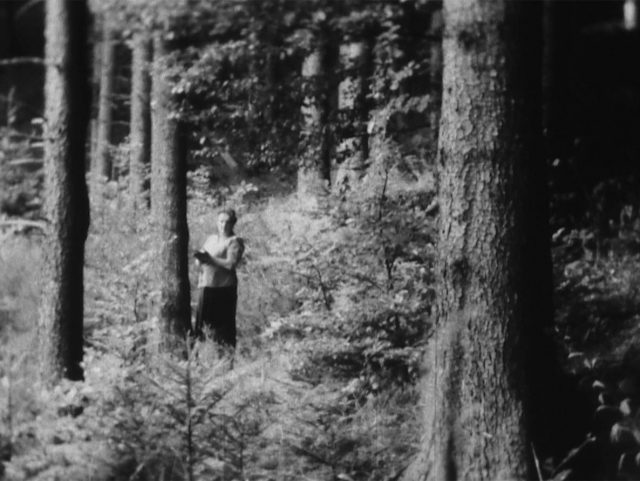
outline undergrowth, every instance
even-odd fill
[[[2,464],[6,479],[49,479],[180,480],[207,479],[297,480],[309,477],[316,479],[381,480],[399,474],[414,452],[418,436],[415,411],[418,397],[415,384],[432,296],[431,245],[430,217],[424,211],[430,196],[388,186],[360,199],[333,199],[317,211],[305,210],[291,193],[263,193],[260,184],[246,182],[208,194],[196,172],[192,178],[189,217],[191,249],[197,249],[214,227],[216,207],[233,205],[240,215],[236,230],[245,240],[247,252],[239,271],[238,348],[233,361],[218,354],[210,340],[191,346],[187,360],[158,354],[153,310],[154,288],[150,272],[153,255],[150,228],[146,217],[127,214],[126,189],[114,185],[106,186],[106,199],[93,214],[86,259],[85,382],[64,382],[51,391],[35,383],[35,364],[33,355],[11,358],[9,370],[3,370],[3,393],[11,393],[11,406],[3,405]],[[24,271],[15,270],[18,280],[2,279],[3,293],[18,287],[17,299],[31,298],[29,255],[24,255]],[[37,256],[37,246],[23,247]],[[27,344],[24,352],[34,354]]]
[[[404,183],[384,172],[365,190],[333,196],[312,210],[289,192],[265,192],[259,183],[245,182],[211,192],[197,172],[192,178],[189,217],[191,249],[197,249],[212,230],[218,206],[234,206],[240,214],[236,232],[246,240],[247,252],[239,271],[238,348],[233,361],[217,352],[210,340],[190,345],[187,359],[157,354],[153,301],[151,232],[145,216],[125,216],[125,190],[113,185],[94,221],[87,244],[85,381],[45,389],[35,382],[35,355],[31,341],[37,313],[37,273],[33,268],[40,256],[37,238],[12,237],[2,244],[0,288],[3,310],[0,390],[3,394],[0,460],[5,479],[218,480],[381,480],[398,478],[418,447],[419,394],[415,382],[420,375],[423,344],[430,335],[435,227],[432,189],[419,182]],[[637,479],[640,475],[640,358],[637,345],[640,258],[629,252],[591,255],[581,243],[583,236],[567,231],[555,241],[556,301],[556,334],[564,351],[566,371],[574,378],[593,414],[582,443],[561,459],[540,460],[542,473],[549,479]]]
[[[629,250],[619,251],[597,252],[589,242],[591,238],[574,232],[568,232],[554,249],[556,286],[556,331],[564,350],[566,371],[575,379],[584,403],[591,412],[590,419],[584,429],[584,440],[549,470],[549,476],[556,480],[591,479],[612,479],[623,480],[640,478],[640,361],[640,351],[637,345],[640,305],[639,277],[640,257]],[[627,238],[606,239],[612,246],[621,240],[628,245]]]

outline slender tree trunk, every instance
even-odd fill
[[[435,160],[437,153],[442,87],[442,43],[441,39],[442,33],[442,9],[432,11],[429,32],[431,39],[429,49],[429,90],[434,100],[433,105],[435,106],[429,114],[430,142],[433,147],[430,149],[429,160]]]
[[[298,169],[298,194],[314,198],[327,194],[330,181],[330,173],[331,137],[329,121],[332,102],[327,70],[330,62],[330,55],[329,42],[322,38],[320,44],[317,49],[310,53],[303,63],[302,72],[306,94],[302,108],[304,120],[304,125],[302,134],[304,149]]]
[[[429,373],[425,381],[425,439],[418,461],[407,473],[406,480],[462,480],[533,479],[528,417],[530,406],[526,383],[526,337],[540,323],[538,305],[550,306],[549,272],[534,263],[545,257],[546,242],[536,245],[528,237],[537,228],[536,241],[545,237],[539,226],[544,220],[537,211],[544,202],[544,183],[541,175],[540,134],[540,3],[535,2],[444,0],[443,95],[439,142],[439,198],[441,213],[437,267],[438,279],[438,301],[435,331],[427,354]]]
[[[131,208],[134,214],[141,209],[145,209],[148,205],[148,199],[145,199],[145,173],[150,163],[150,146],[151,134],[150,111],[150,97],[151,81],[149,73],[149,67],[151,59],[151,41],[145,33],[135,33],[133,40],[130,120],[130,131],[131,153],[129,171],[129,177]]]
[[[375,160],[381,158],[378,154],[383,147],[387,137],[386,131],[388,119],[385,113],[384,107],[388,99],[388,93],[383,82],[379,81],[371,84],[371,88],[372,108],[369,113],[368,123],[371,125],[368,129],[368,138],[369,152],[372,159],[371,165],[368,168],[367,177],[377,176],[383,169],[381,162]],[[386,43],[376,40],[372,49],[372,62],[373,78],[380,79],[384,79],[388,78],[388,68],[387,55],[388,55]]]
[[[89,210],[85,171],[87,127],[89,116],[90,95],[88,59],[86,53],[88,49],[86,28],[89,19],[86,2],[78,0],[46,0],[46,46],[45,55],[47,62],[45,92],[45,212],[47,223],[44,250],[45,255],[43,265],[33,267],[40,271],[43,279],[43,289],[38,328],[40,371],[44,381],[54,382],[62,377],[76,380],[84,377],[81,365],[83,350],[83,277],[84,247],[89,224]]]
[[[111,178],[111,164],[110,153],[112,122],[112,105],[114,82],[115,60],[115,27],[112,20],[107,13],[104,16],[102,28],[102,45],[100,58],[101,62],[100,69],[100,84],[98,110],[98,127],[94,175],[96,175],[96,179],[103,181]]]
[[[152,214],[158,255],[155,261],[157,268],[157,285],[160,292],[158,302],[158,314],[162,349],[173,349],[180,338],[183,338],[190,328],[190,287],[188,273],[188,251],[189,235],[187,223],[186,178],[186,143],[182,125],[172,116],[171,86],[166,76],[166,70],[163,65],[167,51],[161,35],[155,34],[153,46],[155,59],[152,86],[152,149],[151,194]]]
[[[270,97],[271,101],[267,107],[266,118],[269,123],[273,125],[277,121],[280,114],[279,109],[281,102],[281,84],[279,74],[279,59],[280,45],[277,46],[270,44],[270,49],[267,55],[266,68],[266,87],[267,95]]]
[[[369,116],[369,111],[367,103],[367,96],[369,92],[369,81],[372,51],[370,43],[364,40],[341,45],[340,54],[341,63],[346,72],[345,79],[339,84],[338,101],[338,108],[342,121],[342,131],[346,133],[337,147],[338,153],[342,160],[336,174],[335,187],[339,189],[348,187],[354,188],[365,173],[369,154],[369,147],[367,131],[367,124]]]
[[[100,82],[102,55],[102,43],[101,39],[102,33],[102,25],[99,17],[95,16],[93,22],[91,35],[92,43],[92,50],[91,63],[92,67],[91,76],[91,92],[92,96],[90,130],[89,170],[94,178],[97,167],[96,165],[98,140],[98,120],[99,112],[98,103],[100,95]]]

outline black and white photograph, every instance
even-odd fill
[[[0,481],[640,481],[640,0],[0,0]]]

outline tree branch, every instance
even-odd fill
[[[0,66],[5,66],[26,65],[45,65],[45,60],[40,57],[16,57],[14,58],[4,59],[0,59]]]

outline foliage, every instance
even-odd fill
[[[7,330],[23,332],[32,330],[35,324],[39,302],[39,274],[36,267],[41,259],[39,236],[24,237],[9,233],[8,235],[0,233],[0,335],[5,335]]]
[[[132,458],[131,465],[136,467],[129,479],[241,479],[246,477],[248,444],[260,433],[260,404],[263,399],[259,392],[245,399],[240,398],[228,399],[227,395],[232,389],[232,382],[224,377],[226,363],[201,354],[197,348],[183,360],[169,358],[156,359],[156,368],[150,370],[139,363],[134,365],[116,391],[114,399],[104,405],[104,416],[112,418],[113,426],[109,436],[121,458]]]
[[[433,239],[432,220],[426,211],[434,194],[386,186],[383,179],[378,188],[343,202],[337,199],[326,215],[292,236],[295,255],[292,268],[301,285],[297,292],[300,308],[295,314],[274,319],[267,332],[270,337],[292,337],[300,340],[298,349],[304,357],[296,364],[295,375],[315,385],[332,377],[357,387],[355,395],[362,399],[373,393],[414,382],[419,372],[423,343],[429,330],[428,318],[433,300],[432,281]]]
[[[12,129],[0,129],[0,137],[4,137],[0,151],[0,215],[5,214],[9,216],[27,218],[36,218],[40,215],[41,199],[43,184],[43,174],[38,145],[22,135],[16,136],[17,132],[13,132]]]
[[[328,394],[329,383],[314,389],[300,402],[304,407],[287,428],[289,435],[287,441],[294,454],[309,464],[307,468],[318,479],[342,479],[346,480],[389,479],[399,475],[403,467],[412,455],[418,438],[415,430],[405,428],[413,422],[417,413],[406,409],[407,405],[415,405],[419,394],[410,388],[396,390],[370,399],[360,406],[354,402],[352,386],[348,385],[339,389],[335,388]],[[397,441],[390,445],[386,440],[391,437]]]
[[[556,274],[557,333],[565,350],[567,371],[577,382],[583,401],[591,411],[593,417],[585,429],[584,441],[567,454],[565,458],[556,462],[548,472],[556,479],[581,479],[588,476],[594,479],[637,479],[640,473],[635,457],[640,450],[640,428],[637,424],[637,407],[640,402],[640,368],[636,338],[640,300],[638,289],[638,267],[640,260],[627,241],[635,236],[623,227],[611,241],[620,241],[621,248],[597,252],[595,238],[584,231],[560,231],[555,235],[554,259]]]
[[[418,269],[401,253],[393,262],[393,289],[377,302],[357,285],[364,281],[340,275],[330,256],[319,256],[320,266],[336,279],[333,309],[327,313],[315,287],[303,275],[309,267],[300,256],[301,239],[317,239],[321,246],[335,243],[334,226],[366,239],[362,225],[345,219],[350,210],[345,206],[316,213],[302,210],[281,179],[279,198],[273,191],[276,178],[211,189],[208,176],[199,170],[191,176],[189,221],[193,245],[211,230],[215,206],[232,205],[240,214],[237,230],[247,241],[246,259],[240,269],[239,347],[232,367],[216,353],[211,342],[197,343],[188,361],[156,355],[156,328],[149,308],[154,292],[147,274],[154,255],[149,253],[148,218],[143,212],[136,218],[128,213],[127,190],[113,182],[107,186],[108,195],[95,211],[87,246],[87,315],[85,361],[86,382],[64,384],[50,392],[32,384],[34,359],[13,357],[11,391],[15,401],[12,410],[13,434],[8,437],[13,456],[4,464],[12,479],[49,479],[55,475],[67,479],[156,479],[163,468],[165,479],[215,479],[278,479],[294,481],[307,475],[326,479],[333,475],[355,480],[382,479],[397,474],[414,451],[418,433],[414,422],[416,391],[411,385],[421,348],[409,340],[404,348],[397,341],[398,332],[409,337],[420,331],[417,297],[393,308],[393,314],[414,315],[398,331],[384,302],[401,289],[413,289],[421,283],[408,280]],[[386,290],[385,250],[375,250],[373,245],[361,251],[353,245],[347,255],[360,256],[349,261],[353,267],[375,255],[368,268]],[[421,242],[418,238],[394,236],[395,227],[410,228],[411,216],[394,222],[390,210],[383,242]],[[371,302],[360,320],[347,328],[331,315],[353,315]],[[331,354],[351,351],[356,346],[355,360],[366,359],[358,368],[349,368],[350,359],[331,359]],[[268,329],[280,322],[296,326],[302,338],[295,340],[283,329]],[[352,329],[348,350],[342,351],[335,338]],[[399,187],[392,183],[389,198],[398,200]],[[411,203],[406,199],[397,201],[406,208]],[[389,210],[398,206],[389,200]]]
[[[376,48],[367,75],[370,86],[368,103],[375,123],[408,146],[409,153],[424,157],[426,145],[416,141],[415,131],[424,128],[425,113],[436,109],[428,90],[435,88],[429,81],[429,49],[434,40],[424,36],[424,26],[439,3],[393,1],[386,4],[358,0],[344,3],[322,0],[299,2],[288,0],[209,2],[201,0],[184,0],[172,2],[110,0],[94,4],[94,11],[111,16],[127,38],[135,31],[153,29],[169,41],[172,51],[164,61],[172,79],[176,114],[191,125],[190,149],[198,163],[212,165],[223,152],[227,151],[251,171],[264,171],[295,166],[297,156],[304,148],[300,141],[303,118],[300,109],[307,91],[301,76],[301,60],[321,42],[326,42],[333,58],[337,57],[340,39],[363,39]],[[332,93],[350,72],[334,59],[327,74],[326,86]],[[338,138],[362,127],[358,118],[347,114],[335,134]]]
[[[154,254],[149,216],[144,211],[134,215],[123,215],[123,210],[130,206],[126,191],[122,190],[117,182],[109,183],[105,198],[92,213],[93,220],[86,244],[86,264],[87,268],[85,276],[86,304],[86,326],[89,330],[106,322],[142,321],[148,317],[154,292],[151,283],[152,272],[151,268]],[[128,241],[131,237],[135,237],[135,242]]]

